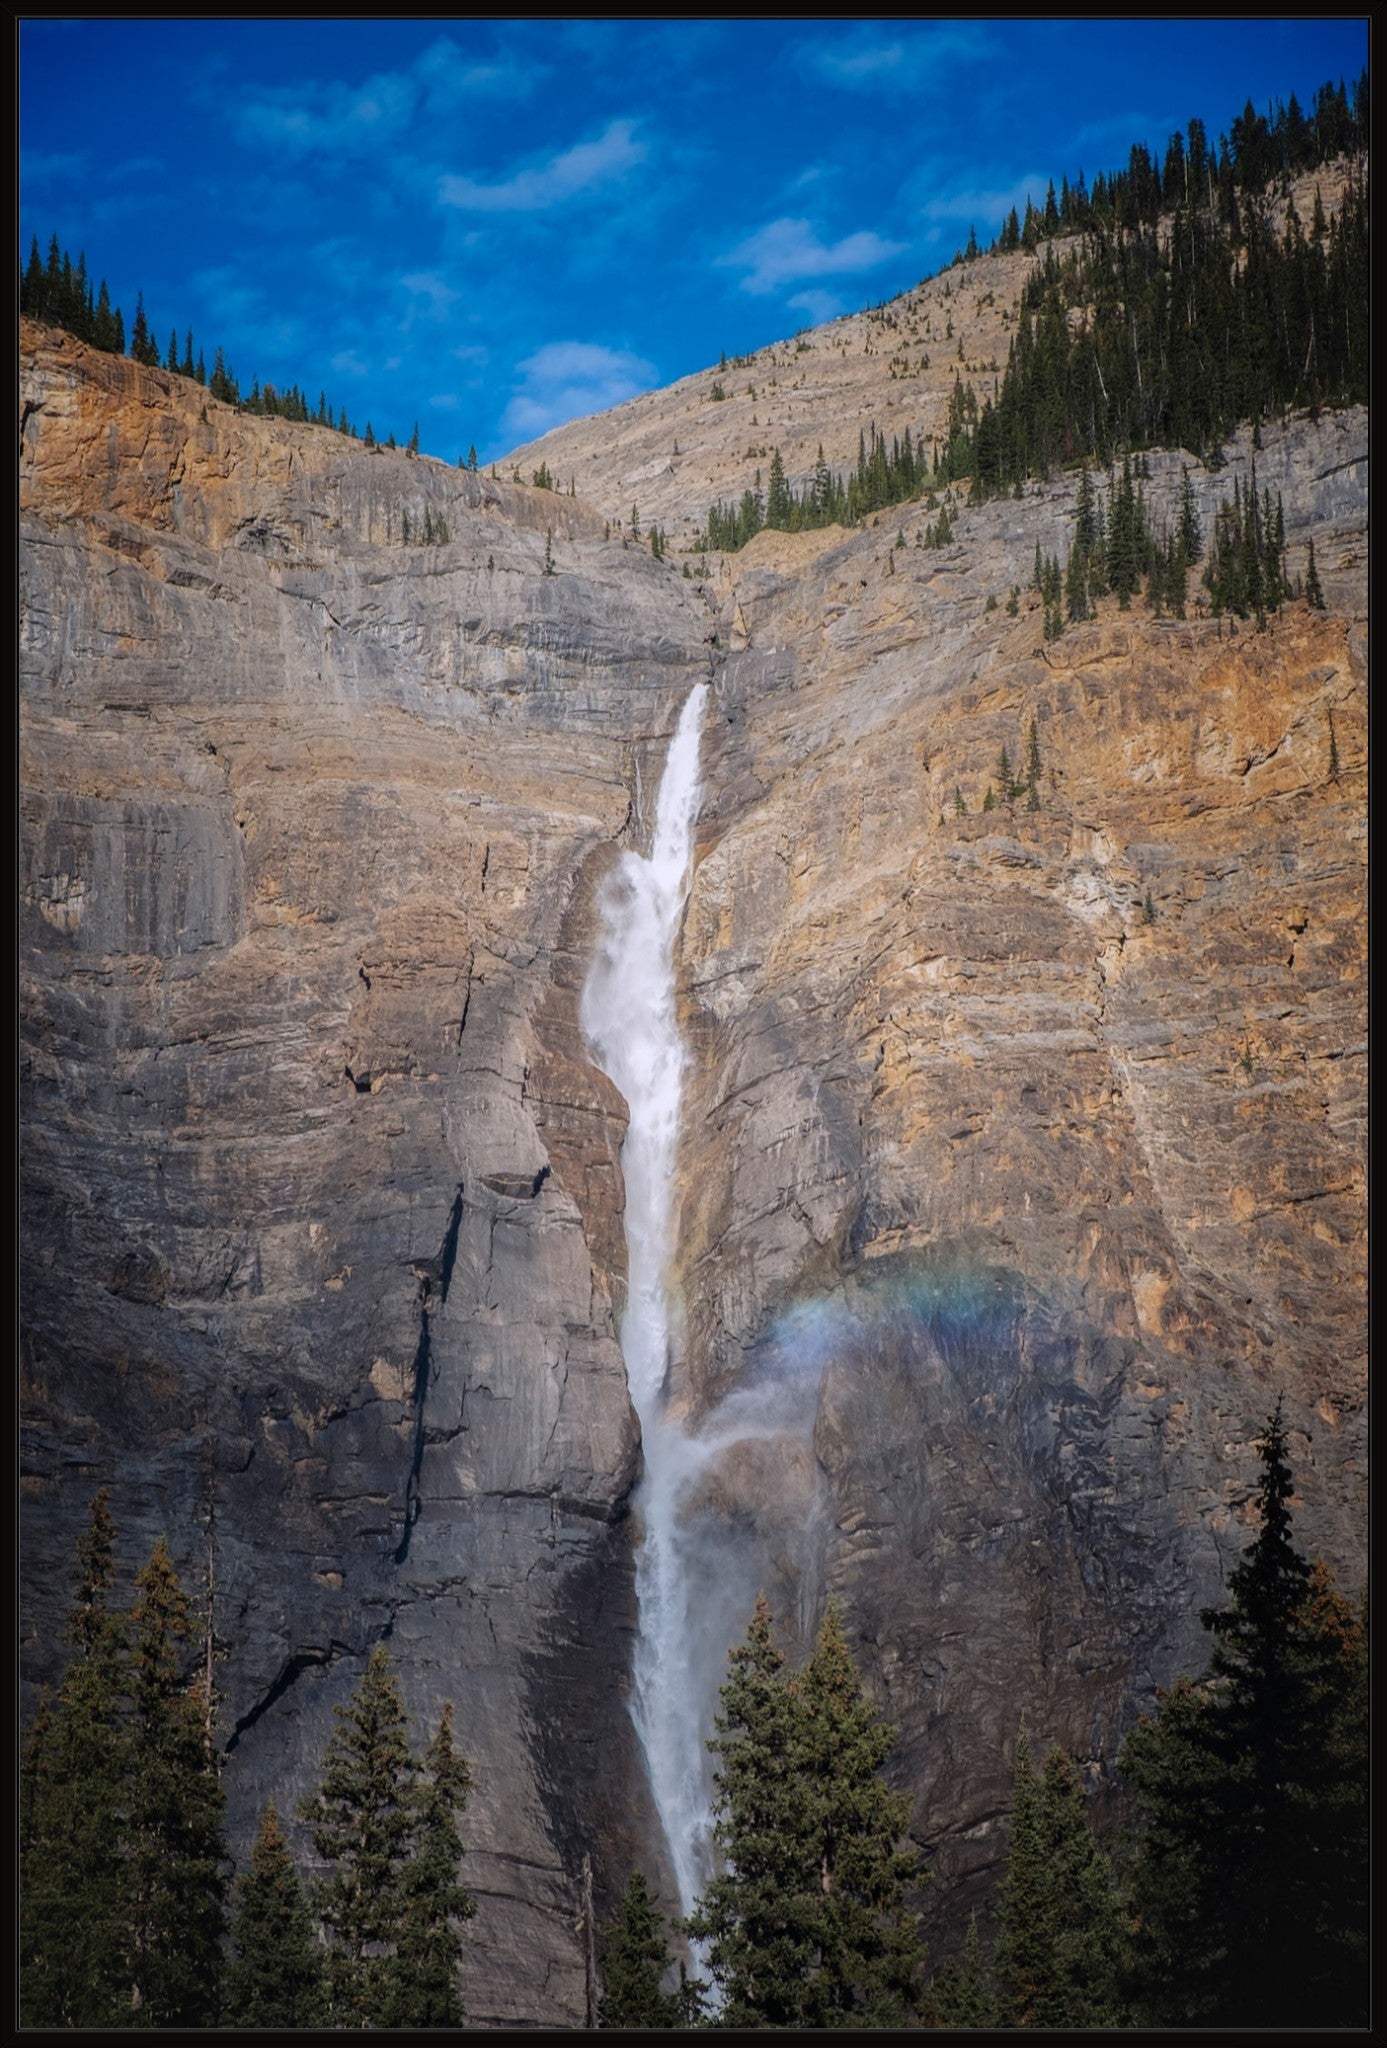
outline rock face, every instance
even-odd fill
[[[96,1482],[107,1480],[129,1559],[142,1559],[160,1528],[195,1566],[206,1501],[215,1503],[229,1794],[242,1832],[271,1789],[290,1812],[371,1643],[388,1636],[421,1727],[453,1696],[476,1769],[468,1879],[482,1900],[468,1983],[476,2019],[562,2018],[582,2005],[582,1955],[572,1931],[580,1853],[598,1833],[621,1881],[650,1828],[623,1697],[634,1617],[626,1507],[640,1452],[610,1308],[620,1258],[619,1103],[587,1063],[575,1017],[590,876],[628,823],[637,760],[658,755],[683,695],[708,669],[703,610],[665,570],[594,542],[591,513],[396,455],[366,456],[338,436],[241,419],[186,386],[39,332],[26,367],[24,443],[25,1561],[33,1679],[56,1669],[74,1536]],[[451,526],[447,545],[403,547],[428,510]],[[548,523],[563,573],[542,573]]]
[[[705,1403],[764,1368],[822,1374],[800,1527],[825,1493],[829,1513],[784,1569],[783,1606],[803,1571],[838,1597],[901,1737],[897,1763],[943,1877],[989,1869],[1019,1713],[1097,1769],[1154,1688],[1208,1654],[1197,1616],[1244,1542],[1255,1430],[1281,1390],[1296,1431],[1300,1536],[1361,1579],[1364,1499],[1363,849],[1364,651],[1361,619],[1291,608],[1266,633],[1117,612],[1046,644],[1034,598],[1009,619],[1002,602],[1035,544],[1062,553],[1069,499],[1058,491],[960,514],[961,542],[943,552],[892,549],[889,535],[764,537],[729,564],[721,589],[726,660],[685,947],[696,1098],[687,1121],[683,1252],[691,1399]],[[1360,546],[1362,421],[1339,421],[1312,435],[1298,427],[1256,459],[1283,492],[1294,558],[1312,527],[1347,612]],[[1038,797],[981,809],[1003,747],[1019,773],[1033,725],[1042,763]],[[1151,458],[1152,507],[1173,503],[1182,465]],[[1204,483],[1206,531],[1227,477]],[[731,1506],[755,1515],[752,1475]]]
[[[591,1850],[603,1898],[662,1859],[627,1709],[639,1440],[614,1331],[624,1283],[619,1099],[589,1061],[577,1020],[598,882],[619,842],[642,833],[666,738],[693,683],[714,680],[680,987],[688,1042],[675,1398],[700,1419],[736,1388],[789,1388],[785,1444],[730,1452],[701,1507],[728,1587],[766,1582],[793,1633],[838,1595],[872,1690],[902,1731],[895,1761],[953,1914],[994,1871],[1017,1717],[1101,1770],[1154,1686],[1205,1656],[1197,1615],[1244,1540],[1258,1423],[1284,1390],[1300,1491],[1296,1527],[1356,1589],[1365,1567],[1365,420],[1351,414],[1264,430],[1257,485],[1282,494],[1293,571],[1313,538],[1328,611],[1292,604],[1265,631],[1116,610],[1047,644],[1027,585],[1034,553],[1068,546],[1073,480],[956,515],[951,547],[915,548],[920,507],[851,534],[771,535],[690,577],[604,535],[602,514],[575,500],[234,413],[185,383],[25,327],[22,402],[23,1543],[25,1680],[57,1672],[73,1544],[95,1485],[107,1482],[129,1563],[164,1529],[192,1578],[214,1509],[229,1797],[239,1839],[270,1792],[291,1812],[372,1643],[387,1637],[421,1729],[451,1697],[478,1786],[468,1817],[469,2011],[477,2022],[573,2023],[583,2011],[577,1872]],[[1159,524],[1190,468],[1206,526],[1254,451],[1239,444],[1220,475],[1154,456],[1145,492]],[[980,808],[1003,746],[1019,769],[1035,726],[1039,798]]]

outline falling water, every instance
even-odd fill
[[[625,850],[600,897],[601,942],[583,993],[582,1024],[599,1063],[627,1101],[630,1119],[623,1149],[629,1294],[620,1332],[631,1395],[642,1425],[646,1470],[639,1502],[643,1530],[635,1568],[641,1627],[635,1661],[633,1711],[684,1909],[689,1910],[710,1868],[710,1823],[706,1752],[706,1657],[680,1515],[681,1499],[705,1455],[666,1406],[671,1334],[671,1278],[675,1222],[674,1185],[685,1057],[676,1017],[674,948],[689,888],[692,833],[699,792],[699,741],[706,686],[699,685],[684,704],[656,796],[653,838],[648,856]]]

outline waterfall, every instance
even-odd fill
[[[666,1404],[666,1380],[670,1357],[675,1216],[674,1187],[685,1055],[676,1017],[674,950],[690,882],[692,832],[698,802],[700,725],[708,686],[698,685],[684,704],[659,783],[649,855],[624,850],[600,896],[600,942],[582,996],[581,1021],[597,1061],[626,1099],[630,1120],[623,1148],[629,1281],[620,1337],[632,1399],[642,1425],[645,1471],[637,1505],[642,1524],[635,1573],[641,1623],[634,1672],[633,1715],[645,1753],[652,1791],[676,1874],[682,1911],[690,1909],[711,1868],[710,1784],[705,1742],[710,1701],[709,1671],[725,1644],[709,1645],[701,1619],[687,1534],[681,1525],[681,1501],[706,1455]]]

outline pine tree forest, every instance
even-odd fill
[[[718,1867],[686,1922],[666,1914],[637,1870],[600,1931],[600,2027],[1053,2027],[1365,2025],[1368,2011],[1367,1620],[1293,1544],[1291,1471],[1279,1403],[1260,1435],[1255,1536],[1228,1577],[1225,1604],[1202,1615],[1213,1644],[1205,1672],[1178,1680],[1128,1736],[1106,1790],[1119,1818],[1098,1828],[1095,1769],[1050,1744],[1040,1760],[1025,1725],[1017,1728],[1005,1869],[992,1922],[971,1919],[961,1950],[933,1965],[920,1927],[931,1856],[911,1834],[911,1800],[890,1784],[891,1730],[866,1693],[832,1603],[803,1664],[791,1665],[764,1598],[731,1656],[712,1742]],[[116,1529],[102,1491],[79,1550],[66,1675],[27,1731],[21,1770],[21,2020],[26,2027],[455,2028],[465,2023],[466,1929],[473,1912],[461,1829],[473,1773],[446,1709],[420,1754],[385,1646],[375,1646],[326,1746],[315,1787],[288,1826],[270,1803],[239,1874],[227,1850],[216,1701],[205,1616],[194,1612],[162,1538],[136,1577],[129,1607],[116,1605]]]
[[[957,374],[943,437],[930,442],[906,429],[888,444],[873,423],[851,472],[839,476],[820,459],[813,478],[796,493],[775,450],[764,496],[760,485],[708,510],[705,547],[734,551],[764,527],[793,530],[856,522],[885,507],[960,483],[974,504],[1081,462],[1104,468],[1153,447],[1182,448],[1204,459],[1242,422],[1260,423],[1296,408],[1366,404],[1368,389],[1368,297],[1367,78],[1349,99],[1342,87],[1322,86],[1311,118],[1293,98],[1269,119],[1248,106],[1215,150],[1197,118],[1171,137],[1160,164],[1145,144],[1132,147],[1126,169],[1069,185],[1019,224],[1013,209],[990,253],[1026,248],[1036,256],[1007,365],[988,395]],[[1308,225],[1280,195],[1282,181],[1344,157],[1357,164],[1329,213],[1318,200]],[[975,244],[954,259],[962,265],[982,253]]]

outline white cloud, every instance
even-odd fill
[[[50,152],[27,149],[21,152],[21,181],[27,192],[73,181],[90,176],[85,156],[77,153]]]
[[[501,432],[516,441],[531,440],[566,421],[608,409],[652,387],[657,375],[653,365],[635,354],[588,343],[565,341],[547,344],[518,365],[523,379],[511,398],[501,423]]]
[[[846,90],[887,94],[943,87],[948,81],[942,74],[961,62],[975,62],[987,54],[991,40],[983,24],[956,22],[921,27],[904,35],[883,37],[877,30],[862,28],[844,37],[818,38],[801,45],[797,55],[801,67],[827,84]]]
[[[515,99],[529,96],[548,74],[545,66],[505,56],[479,62],[469,59],[456,43],[445,37],[432,44],[416,61],[412,68],[423,84],[432,103],[442,106],[457,98],[482,97]]]
[[[902,252],[906,244],[887,241],[873,231],[859,231],[828,245],[820,240],[807,220],[783,217],[766,225],[719,260],[722,264],[747,271],[741,288],[758,295],[770,292],[782,285],[804,279],[858,273],[872,269]]]
[[[263,315],[265,294],[259,286],[246,282],[236,270],[229,266],[216,266],[194,272],[191,280],[213,320],[224,326],[257,322]]]
[[[354,88],[337,81],[261,89],[260,95],[244,99],[237,109],[235,119],[243,141],[289,155],[340,153],[377,146],[403,133],[412,121],[419,98],[418,85],[407,73],[381,73]]]
[[[580,143],[496,183],[484,183],[465,176],[444,175],[439,182],[438,195],[443,204],[465,210],[488,212],[540,212],[620,178],[644,161],[648,152],[630,120],[614,120],[591,142]]]
[[[400,284],[413,301],[422,303],[434,317],[440,318],[448,314],[459,301],[462,294],[434,272],[420,271],[401,275]]]
[[[825,290],[811,288],[790,298],[787,303],[791,309],[803,311],[808,317],[810,324],[820,325],[836,319],[846,308],[846,302],[836,294]]]
[[[986,244],[998,230],[1013,206],[1023,216],[1028,195],[1036,205],[1043,205],[1049,177],[1029,174],[1002,186],[988,188],[966,187],[936,193],[919,205],[920,217],[934,222],[976,225],[980,242]]]
[[[377,73],[357,87],[338,81],[304,81],[290,86],[262,88],[239,102],[234,118],[243,142],[270,147],[281,155],[344,154],[370,149],[414,131],[421,117],[447,115],[462,99],[482,97],[525,98],[545,74],[545,67],[502,57],[479,62],[469,59],[457,44],[445,37],[434,42],[407,68]]]

